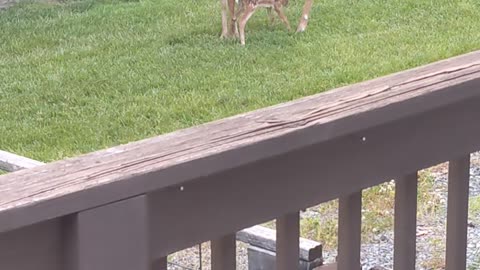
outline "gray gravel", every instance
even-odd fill
[[[445,230],[447,191],[447,170],[445,165],[440,170],[433,172],[435,178],[434,191],[440,197],[442,212],[438,215],[434,215],[422,218],[418,220],[417,229],[417,269],[424,270],[443,269],[443,265],[445,245]],[[386,269],[392,269],[393,261],[393,231],[388,231],[377,234],[370,243],[362,245],[362,270],[370,270],[375,267],[380,266]],[[197,246],[178,252],[169,256],[169,270],[193,270],[202,269],[207,270],[211,269],[210,264],[210,247],[209,243],[202,243],[201,264],[200,257],[199,247]],[[469,220],[467,258],[467,270],[480,269],[480,225]],[[480,151],[472,155],[472,166],[470,170],[470,197],[480,196]],[[247,245],[243,243],[237,242],[237,270],[248,270],[247,249]],[[335,262],[336,251],[324,250],[325,263]],[[0,11],[11,6],[18,1],[13,0],[0,0]],[[302,213],[302,217],[317,217],[322,214],[312,209],[307,209],[307,211]]]
[[[169,256],[169,261],[168,270],[195,270],[200,269],[199,250],[198,244],[197,246],[176,253]],[[248,270],[247,251],[247,245],[241,242],[237,242],[237,270]],[[210,259],[210,243],[202,243],[202,264],[201,269],[206,270],[211,270]]]
[[[443,269],[444,262],[445,242],[446,218],[447,184],[448,175],[447,166],[441,166],[441,169],[432,172],[435,179],[433,192],[440,197],[441,210],[439,215],[432,215],[425,217],[419,219],[417,229],[417,269],[425,270],[428,269]],[[362,245],[362,269],[368,270],[377,265],[384,267],[387,269],[392,269],[393,259],[393,230],[377,235],[371,243]],[[480,269],[480,225],[469,220],[467,258],[467,269]],[[472,166],[470,170],[470,198],[480,195],[480,153],[472,154]],[[330,260],[335,257],[335,251],[328,255]]]
[[[417,265],[416,269],[426,270],[437,269],[443,269],[444,264],[445,242],[447,193],[448,175],[447,164],[442,164],[431,170],[431,173],[434,178],[433,192],[440,202],[440,209],[439,214],[419,217],[417,228]],[[393,227],[390,231],[382,232],[375,236],[370,243],[362,245],[362,270],[369,270],[376,266],[380,266],[389,269],[393,269]],[[468,269],[480,269],[480,224],[475,224],[475,222],[469,221],[468,237],[467,262]],[[470,198],[480,196],[480,152],[472,154],[472,165],[470,171]],[[335,250],[328,250],[323,252],[327,263],[334,262],[337,254]],[[318,217],[319,213],[314,210],[304,213],[304,216],[313,217]],[[479,221],[480,217],[468,217]]]
[[[432,192],[439,197],[441,212],[437,215],[431,215],[419,218],[417,226],[417,269],[424,270],[443,269],[444,262],[446,218],[447,184],[448,174],[447,165],[443,164],[430,171],[434,178],[434,186]],[[391,231],[382,232],[375,236],[370,243],[362,245],[362,270],[369,270],[376,266],[380,266],[386,269],[392,269],[393,265],[393,227]],[[480,224],[469,221],[467,254],[468,258],[467,265],[469,270],[480,269]],[[169,270],[199,269],[199,265],[198,246],[172,255],[168,258],[172,263],[184,266],[169,265]],[[480,196],[480,152],[472,155],[472,166],[470,172],[471,176],[470,181],[470,197]],[[238,242],[237,247],[237,269],[242,270],[247,270],[248,266],[247,255],[247,245]],[[208,242],[202,245],[203,254],[202,259],[202,269],[210,269],[210,252]],[[324,255],[327,263],[335,261],[336,251],[325,250]],[[301,213],[303,217],[316,217],[320,214],[313,208]],[[477,216],[475,220],[480,220]]]

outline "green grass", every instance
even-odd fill
[[[480,223],[480,196],[469,197],[469,219],[475,223],[476,224]]]
[[[373,243],[374,237],[393,230],[394,216],[394,208],[395,186],[394,181],[390,181],[377,186],[366,189],[362,191],[362,244]],[[319,217],[302,217],[300,226],[301,236],[305,238],[315,240],[323,244],[323,249],[331,252],[337,250],[338,240],[338,198],[314,207],[310,209],[319,213]],[[441,211],[445,211],[446,203],[441,201],[441,197],[435,190],[434,178],[428,169],[419,172],[417,203],[417,222],[422,223],[431,219],[431,216],[439,215]],[[445,243],[444,238],[435,237],[431,239],[432,253],[429,259],[417,263],[424,269],[441,269],[444,265],[444,259]],[[471,203],[471,216],[476,211],[480,211],[480,199],[474,199]],[[262,225],[275,229],[275,220]]]
[[[317,1],[312,11],[310,24],[306,33],[299,35],[287,33],[280,22],[268,27],[266,12],[257,12],[247,27],[247,46],[243,49],[237,42],[220,40],[219,0],[97,1],[89,0],[73,2],[68,0],[62,4],[23,3],[0,13],[0,148],[43,161],[54,160],[160,134],[324,91],[339,86],[372,78],[474,50],[480,49],[480,2],[476,0],[361,0],[355,1],[339,0]],[[291,1],[287,13],[293,25],[298,22],[302,1]]]
[[[273,26],[268,26],[265,12],[256,13],[247,28],[247,46],[243,49],[237,42],[220,40],[219,0],[163,0],[151,1],[89,0],[75,1],[67,0],[61,4],[26,2],[0,13],[0,148],[43,161],[55,160],[168,132],[328,90],[340,86],[376,77],[475,50],[480,48],[480,2],[476,0],[338,0],[316,1],[307,33],[298,35],[287,33],[279,21]],[[363,191],[364,217],[362,231],[365,241],[375,234],[391,229],[394,193],[391,182]],[[302,219],[302,236],[321,241],[327,249],[335,249],[337,238],[337,200],[318,206],[322,219]],[[436,214],[438,198],[419,196],[419,215]],[[292,25],[297,23],[303,0],[291,1],[287,11]],[[423,173],[419,187],[419,194],[429,194],[433,180]],[[474,200],[470,208],[474,212],[480,211],[480,200]]]
[[[393,180],[386,183],[363,190],[362,195],[362,242],[367,243],[373,240],[373,236],[392,230],[393,225],[395,186]],[[337,245],[338,217],[338,200],[334,200],[315,207],[315,211],[320,212],[320,218],[304,218],[301,222],[301,235],[306,238],[316,240],[324,244],[326,249],[336,249]],[[434,179],[428,171],[423,171],[419,174],[418,195],[418,218],[421,220],[430,215],[437,215],[441,209],[440,197],[436,193],[432,192],[434,188]]]

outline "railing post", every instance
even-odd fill
[[[295,212],[281,217],[276,220],[276,262],[276,270],[290,270],[299,268],[299,263],[300,245],[299,241],[300,235],[300,212]]]
[[[467,232],[468,212],[469,179],[470,159],[470,155],[466,155],[458,159],[449,162],[448,196],[447,211],[447,225],[446,248],[446,270],[455,270],[466,269]]]
[[[360,191],[339,199],[338,249],[338,260],[337,264],[338,270],[359,270],[361,266],[360,256],[361,250],[361,218],[362,196],[362,192]]]
[[[236,270],[236,237],[235,233],[233,233],[222,237],[218,239],[211,241],[211,270]]]
[[[417,210],[417,193],[418,175],[417,173],[413,173],[395,181],[395,202],[394,235],[394,270],[415,270],[416,250],[416,232]]]
[[[65,269],[72,270],[104,270],[108,269],[123,270],[151,270],[152,264],[149,242],[148,215],[146,195],[133,198],[92,209],[80,212],[69,218],[65,224],[66,264]]]
[[[151,270],[167,270],[168,265],[167,261],[167,257],[163,257],[163,258],[158,259],[153,262]]]

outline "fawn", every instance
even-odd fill
[[[277,13],[280,18],[284,23],[289,31],[291,30],[289,22],[283,11],[283,7],[288,4],[288,0],[238,0],[239,7],[239,11],[235,14],[235,4],[236,0],[221,0],[222,4],[222,37],[227,37],[231,35],[239,36],[242,45],[245,45],[245,28],[246,24],[258,7],[267,7],[271,22],[273,20],[272,9]],[[313,4],[313,0],[305,0],[304,6],[301,19],[296,32],[304,32],[307,26],[310,11]],[[230,30],[228,27],[227,8],[230,14]],[[237,26],[237,18],[241,18],[240,19]]]

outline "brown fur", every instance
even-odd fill
[[[222,37],[227,37],[232,35],[240,37],[241,44],[245,46],[245,28],[246,24],[258,7],[264,7],[269,9],[270,20],[273,20],[272,9],[277,13],[280,18],[284,23],[289,31],[291,30],[289,22],[283,11],[283,7],[287,6],[289,0],[239,0],[239,9],[235,14],[235,0],[221,0],[222,6]],[[305,0],[304,6],[301,19],[296,32],[302,32],[306,29],[313,0]],[[228,23],[227,8],[230,16],[230,26]]]

